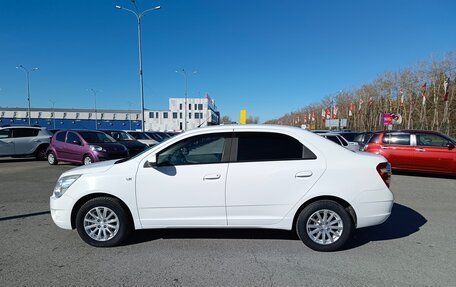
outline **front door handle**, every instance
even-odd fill
[[[216,180],[220,178],[222,176],[219,174],[208,174],[210,175],[205,175],[203,178],[203,180]]]
[[[423,148],[416,148],[415,150],[419,152],[423,152],[426,150]]]
[[[303,172],[299,172],[294,176],[297,178],[305,178],[310,177],[314,174],[310,171],[301,171]]]

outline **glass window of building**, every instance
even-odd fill
[[[173,119],[177,119],[177,112],[173,112]]]
[[[163,118],[168,118],[168,112],[164,112],[163,114]]]

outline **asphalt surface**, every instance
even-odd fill
[[[393,175],[392,186],[396,201],[392,215],[387,222],[379,226],[357,230],[351,244],[341,251],[330,253],[321,253],[310,250],[290,232],[267,230],[152,230],[136,232],[125,245],[113,248],[92,248],[80,240],[76,231],[63,230],[54,225],[49,213],[49,197],[59,175],[74,166],[66,165],[51,166],[41,161],[14,159],[0,159],[0,286],[117,286],[121,285],[138,286],[376,286],[456,286],[456,230],[454,221],[456,201],[456,179],[410,175]]]

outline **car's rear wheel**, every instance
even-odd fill
[[[96,247],[109,247],[118,245],[124,241],[128,236],[131,230],[131,223],[126,211],[118,199],[107,197],[98,197],[87,201],[79,210],[76,216],[76,228],[81,238],[87,243]]]
[[[94,162],[92,158],[88,155],[85,155],[83,158],[83,164],[86,165],[92,164]]]
[[[46,160],[47,156],[46,154],[47,146],[42,146],[38,147],[35,153],[35,155],[36,159],[41,160]]]
[[[297,234],[304,244],[316,251],[334,251],[339,249],[350,239],[353,229],[353,222],[350,215],[341,205],[334,201],[328,200],[322,200],[311,203],[302,210],[297,220],[296,225]]]
[[[49,152],[47,155],[47,160],[50,165],[56,165],[58,162],[56,157],[54,153],[53,152]]]

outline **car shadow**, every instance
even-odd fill
[[[295,232],[293,231],[266,229],[255,229],[251,228],[241,229],[214,229],[159,229],[139,230],[134,232],[123,245],[132,245],[160,239],[234,239],[273,240],[299,240]],[[380,225],[359,229],[354,232],[354,235],[342,250],[352,249],[363,245],[373,241],[384,241],[406,237],[420,230],[420,227],[424,225],[427,221],[421,214],[410,208],[400,204],[394,203],[392,210],[392,214],[386,222]]]
[[[349,242],[344,246],[343,250],[353,249],[373,241],[384,241],[397,239],[409,236],[410,235],[419,231],[422,226],[427,223],[427,219],[416,211],[406,206],[396,203],[393,206],[391,214],[387,221],[380,225],[357,229]]]
[[[456,179],[456,173],[455,175],[447,174],[441,174],[422,172],[418,172],[404,171],[400,171],[394,170],[393,173],[395,175],[415,176],[424,177],[441,178],[452,179]]]

